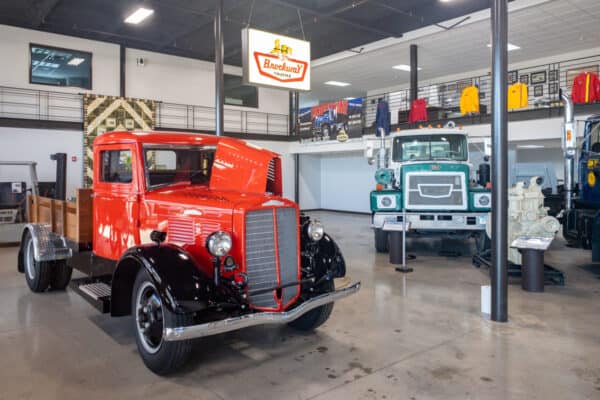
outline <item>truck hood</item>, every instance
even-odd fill
[[[227,190],[216,190],[205,186],[191,185],[173,185],[148,192],[145,196],[146,201],[152,201],[170,205],[171,207],[180,208],[183,215],[201,215],[192,211],[224,214],[231,213],[237,209],[256,209],[268,207],[295,207],[295,203],[282,197],[264,193],[240,193],[239,191]]]

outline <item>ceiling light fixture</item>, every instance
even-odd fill
[[[525,144],[523,145],[518,145],[517,148],[520,149],[541,149],[546,147],[543,145],[529,144]]]
[[[345,87],[350,85],[350,83],[343,82],[337,81],[332,81],[334,80],[330,81],[324,82],[324,84],[332,86]]]
[[[507,51],[511,51],[520,49],[521,48],[520,46],[509,43],[508,43],[507,47]],[[490,48],[493,46],[491,44],[487,44],[487,47]]]
[[[72,58],[68,63],[68,65],[74,66],[78,66],[86,60],[83,58]]]
[[[395,69],[408,72],[412,71],[410,65],[403,64],[399,64],[392,67],[394,69]],[[418,72],[419,71],[423,69],[420,67],[417,68]]]
[[[154,13],[154,9],[148,9],[141,7],[134,12],[126,18],[124,22],[126,23],[133,24],[137,25],[150,16]]]

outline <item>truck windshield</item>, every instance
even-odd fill
[[[214,160],[215,148],[213,147],[159,145],[145,145],[144,150],[145,172],[148,190],[171,185],[180,184],[208,185],[210,180],[212,164]]]
[[[396,162],[438,160],[445,160],[466,161],[468,157],[466,136],[462,135],[442,134],[437,135],[401,136],[393,138],[393,160]]]

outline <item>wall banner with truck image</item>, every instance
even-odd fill
[[[342,100],[335,102],[321,104],[311,107],[304,107],[299,110],[299,124],[300,134],[304,136],[312,135],[314,137],[323,140],[338,138],[343,131],[347,136],[354,137],[362,135],[362,115],[363,103],[362,98],[352,98],[354,99]]]
[[[107,132],[126,130],[138,130],[149,131],[154,129],[156,102],[151,100],[136,99],[113,96],[105,96],[90,94],[85,94],[83,99],[84,121],[84,187],[91,187],[93,180],[93,142],[96,137]]]

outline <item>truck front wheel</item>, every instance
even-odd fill
[[[33,239],[30,233],[28,231],[22,243],[23,253],[23,262],[25,275],[27,283],[31,291],[38,293],[46,290],[50,284],[51,276],[51,269],[50,262],[41,262],[35,261],[34,254],[34,246]]]
[[[374,231],[374,236],[375,248],[378,253],[387,253],[389,250],[389,236],[388,232],[384,231],[383,230],[379,228],[375,228]]]
[[[163,341],[163,328],[189,325],[191,317],[184,314],[176,314],[171,312],[164,306],[158,290],[144,268],[140,268],[133,287],[132,304],[132,311],[136,343],[139,352],[145,365],[152,371],[159,375],[166,375],[179,369],[185,364],[191,354],[192,348],[191,341]]]
[[[289,323],[288,325],[295,329],[302,331],[311,331],[317,328],[327,321],[331,314],[335,303],[332,302],[314,309],[306,313],[297,319]],[[326,285],[325,292],[331,292],[335,290],[335,285],[332,279],[323,284]]]

